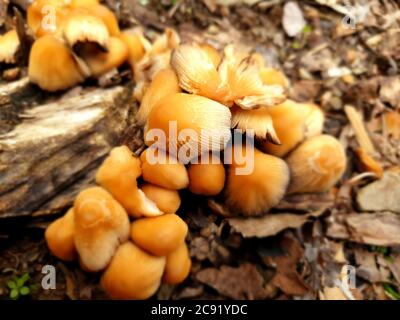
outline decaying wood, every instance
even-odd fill
[[[21,99],[28,101],[33,98],[38,89],[32,90],[27,80],[23,79],[0,88],[0,118],[4,121],[0,124],[4,132],[0,137],[0,217],[17,217],[31,215],[42,215],[60,211],[70,205],[76,193],[84,187],[93,182],[95,170],[112,147],[118,144],[122,133],[130,126],[132,118],[131,88],[127,86],[119,86],[108,89],[84,89],[82,93],[68,94],[63,97],[51,97],[56,101],[35,106],[26,106],[21,108]]]

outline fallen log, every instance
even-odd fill
[[[110,88],[84,89],[80,92],[74,91],[60,97],[48,96],[55,101],[42,103],[32,107],[33,103],[21,108],[22,100],[26,101],[37,100],[38,89],[32,87],[25,78],[16,82],[0,87],[0,126],[2,134],[0,136],[0,218],[30,216],[41,216],[62,211],[71,204],[76,194],[83,188],[92,183],[96,169],[112,147],[120,143],[123,134],[133,123],[132,113],[135,109],[135,104],[132,100],[132,86],[118,86]]]

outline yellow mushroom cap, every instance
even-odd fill
[[[203,44],[199,44],[199,47],[207,54],[214,65],[215,68],[218,68],[219,64],[221,63],[222,57],[220,53],[218,52],[216,48],[215,49],[212,45],[205,43],[201,43]]]
[[[143,215],[150,216],[161,215],[162,213],[152,201],[146,198],[146,197],[142,191],[138,189],[136,178],[139,178],[142,172],[141,167],[141,162],[139,158],[134,156],[127,146],[120,146],[112,149],[109,156],[108,156],[100,167],[96,175],[96,182],[110,192],[122,205],[128,212],[131,215],[135,217],[139,217]]]
[[[313,103],[300,103],[299,105],[302,110],[304,111],[305,117],[305,124],[306,130],[305,135],[307,138],[319,135],[321,135],[323,131],[324,126],[325,116],[323,112],[319,106]]]
[[[229,91],[227,84],[223,82],[216,68],[213,60],[214,58],[209,56],[209,53],[196,44],[182,44],[173,51],[171,58],[171,64],[178,76],[181,87],[191,93],[219,101],[224,101],[225,98]]]
[[[287,78],[283,72],[279,70],[272,68],[268,68],[264,67],[260,69],[260,76],[263,83],[267,85],[279,85],[285,88],[289,87],[289,82]]]
[[[120,31],[118,23],[118,21],[115,15],[110,9],[103,5],[95,5],[90,7],[90,13],[94,15],[102,20],[106,26],[110,35],[111,36],[116,37],[120,35]]]
[[[85,78],[71,52],[64,42],[52,36],[47,35],[36,40],[31,49],[29,60],[29,65],[28,72],[30,81],[37,84],[41,88],[48,91],[56,91],[68,89],[84,81]]]
[[[69,12],[69,0],[36,0],[28,7],[27,12],[27,23],[29,27],[37,37],[53,34],[57,34],[61,31],[61,27],[63,24],[65,19]]]
[[[120,38],[127,46],[129,54],[129,58],[128,59],[130,64],[133,69],[135,65],[135,64],[145,56],[146,50],[145,46],[143,44],[142,37],[144,36],[139,33],[132,32],[132,34],[126,31],[120,34]]]
[[[181,204],[181,200],[178,191],[174,190],[167,189],[148,183],[141,186],[141,190],[143,191],[147,198],[154,202],[159,209],[164,213],[169,214],[176,213]]]
[[[149,298],[156,292],[160,285],[162,276],[164,272],[166,257],[157,257],[149,254],[142,250],[131,242],[127,242],[118,248],[109,266],[105,271],[101,280],[102,286],[112,299],[128,299],[141,300]]]
[[[157,73],[150,85],[146,91],[141,102],[140,108],[136,116],[136,118],[139,124],[144,124],[147,120],[149,115],[156,104],[163,98],[171,94],[177,93],[181,92],[177,77],[175,73],[172,69],[168,68],[162,70]]]
[[[0,63],[2,63],[11,64],[16,63],[16,55],[20,47],[20,43],[17,32],[15,29],[13,29],[0,36]]]
[[[70,6],[73,8],[82,7],[93,7],[97,5],[99,5],[100,1],[99,0],[66,0],[69,1],[70,2]]]
[[[210,196],[219,194],[222,190],[224,186],[225,182],[225,169],[219,157],[210,153],[208,161],[202,161],[200,158],[199,163],[195,164],[190,164],[188,168],[189,180],[189,190],[195,194],[206,195]]]
[[[217,102],[204,97],[190,94],[180,93],[169,95],[159,101],[153,109],[149,116],[147,124],[147,130],[155,129],[164,133],[166,139],[168,151],[177,154],[176,151],[181,149],[190,152],[193,157],[209,151],[218,151],[224,148],[231,136],[230,128],[231,122],[231,114],[228,108]],[[171,146],[169,137],[173,135],[176,127],[177,141],[171,141]],[[145,141],[149,145],[153,143],[149,140],[146,133]]]
[[[110,35],[106,25],[103,20],[90,12],[90,9],[82,8],[78,8],[71,11],[67,17],[63,25],[64,37],[71,48],[75,48],[78,43],[92,43],[96,44],[105,51],[108,51],[109,45]]]
[[[191,266],[191,260],[189,255],[189,251],[186,244],[182,243],[179,247],[168,255],[166,259],[166,264],[163,278],[163,282],[170,284],[178,284],[182,282],[186,279],[190,272]]]
[[[346,167],[346,157],[344,149],[338,140],[331,136],[327,135],[319,135],[306,140],[290,154],[286,160],[289,166],[291,173],[291,182],[289,188],[289,193],[300,193],[323,192],[327,191],[336,184],[343,174]]]
[[[281,159],[264,153],[250,146],[235,145],[226,152],[233,152],[233,163],[229,167],[227,175],[227,180],[224,193],[228,207],[235,213],[250,216],[260,215],[267,212],[279,203],[284,196],[289,182],[289,169],[285,162]],[[243,161],[239,156],[243,154]],[[254,150],[254,155],[252,155],[252,150]],[[238,171],[245,169],[245,171]]]
[[[273,144],[268,141],[260,142],[260,149],[267,153],[280,157],[283,157],[296,147],[300,143],[305,139],[306,129],[305,113],[302,109],[302,106],[291,100],[286,100],[285,102],[279,105],[268,108],[267,112],[270,114],[276,134],[280,141],[280,145]]]
[[[94,272],[102,270],[108,265],[118,246],[129,238],[129,219],[127,214],[123,207],[105,190],[99,187],[93,187],[80,192],[74,203],[75,246],[79,255],[81,264],[88,270]]]
[[[67,261],[72,261],[77,257],[77,253],[75,248],[74,239],[74,212],[72,207],[64,216],[56,220],[50,224],[47,228],[45,232],[45,238],[48,246],[53,255],[62,260]]]
[[[83,59],[86,63],[90,70],[93,76],[98,77],[106,73],[111,70],[120,66],[128,59],[128,49],[124,42],[118,38],[114,37],[110,37],[109,41],[109,45],[108,52],[103,52],[93,47],[88,47],[81,52],[80,54]]]
[[[186,188],[189,184],[189,180],[187,171],[184,165],[178,162],[176,159],[160,150],[153,150],[153,148],[148,148],[141,154],[140,158],[142,162],[142,171],[143,179],[148,182],[167,189],[178,190]],[[154,162],[153,155],[161,158],[158,162]]]
[[[137,245],[148,252],[157,256],[165,256],[178,248],[184,241],[188,231],[188,228],[186,224],[180,217],[175,214],[166,214],[161,216],[156,217],[142,218],[135,221],[131,224],[131,240]]]

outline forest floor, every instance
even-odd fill
[[[347,147],[348,165],[345,175],[335,189],[325,194],[286,197],[266,218],[252,218],[245,221],[223,217],[216,202],[182,193],[183,204],[178,213],[188,223],[190,230],[188,241],[193,262],[191,274],[185,282],[177,286],[162,285],[154,299],[400,299],[400,116],[388,117],[400,110],[400,8],[396,1],[383,0],[357,1],[349,15],[343,1],[298,1],[299,14],[290,16],[284,11],[288,3],[282,0],[261,1],[247,0],[238,1],[212,0],[112,1],[105,1],[118,15],[122,25],[142,25],[150,36],[168,27],[176,28],[184,41],[198,37],[218,45],[232,42],[249,46],[262,54],[268,64],[284,71],[291,82],[289,97],[297,101],[313,101],[321,106],[326,115],[325,132],[335,136]],[[81,271],[77,263],[64,263],[51,256],[43,238],[43,223],[0,222],[0,298],[8,299],[10,291],[6,284],[14,278],[29,274],[26,285],[31,287],[31,293],[27,299],[103,299],[107,297],[98,284],[98,276]],[[363,122],[374,145],[375,160],[384,171],[382,179],[376,179],[380,174],[368,168],[359,153],[360,146],[345,110],[345,105],[352,105],[363,117]],[[354,266],[356,273],[356,287],[348,291],[340,289],[337,285],[343,265]],[[42,269],[44,265],[54,265],[57,271],[57,285],[55,290],[41,289]],[[305,23],[295,36],[289,36],[301,23]]]

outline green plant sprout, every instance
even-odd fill
[[[25,274],[19,277],[16,276],[11,280],[7,282],[7,285],[10,290],[10,294],[9,295],[11,299],[16,300],[20,298],[22,296],[27,296],[35,289],[35,285],[30,285],[30,286],[26,284],[30,278],[29,274]]]
[[[388,296],[389,295],[393,300],[400,300],[400,292],[397,291],[394,287],[387,283],[384,283],[383,286],[384,290]]]

